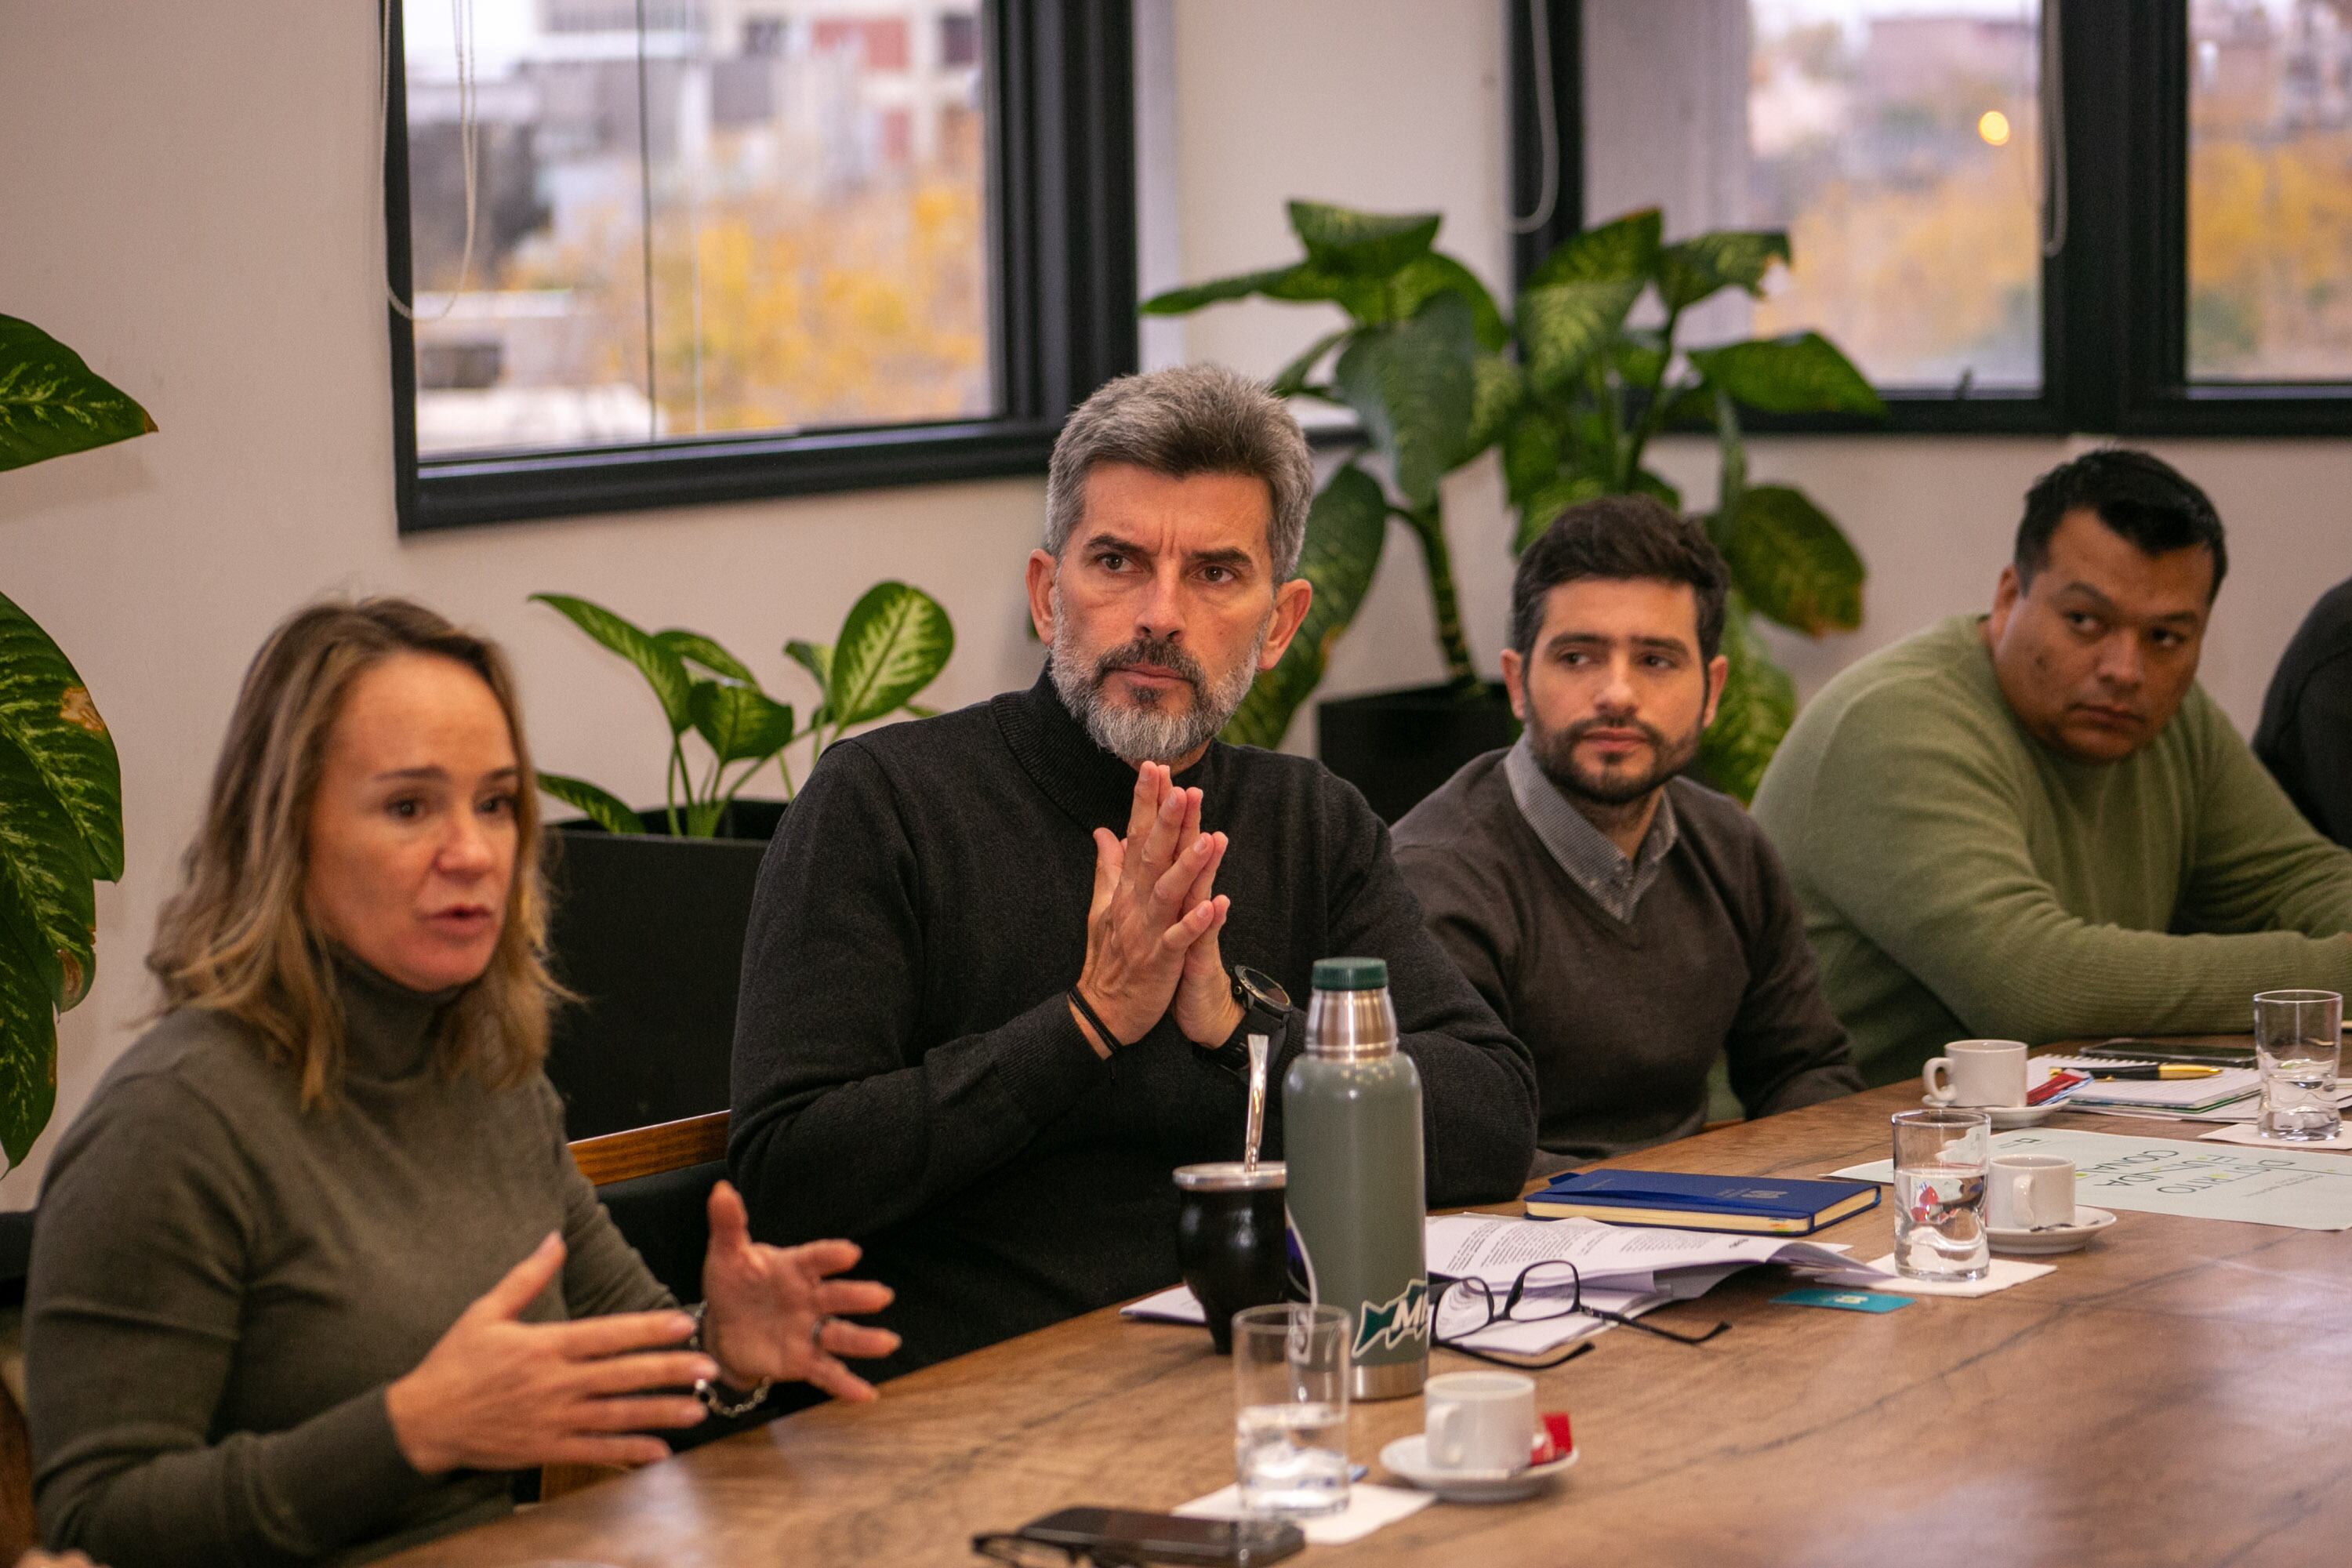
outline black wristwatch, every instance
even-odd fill
[[[1244,965],[1231,965],[1228,970],[1233,999],[1244,1009],[1244,1023],[1236,1037],[1209,1054],[1220,1066],[1239,1076],[1247,1077],[1248,1061],[1245,1039],[1250,1034],[1265,1034],[1278,1053],[1291,1005],[1285,988],[1265,973]]]

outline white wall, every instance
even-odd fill
[[[242,667],[271,623],[325,590],[409,592],[505,640],[519,664],[539,757],[642,796],[659,789],[658,721],[635,679],[524,595],[549,587],[604,599],[646,621],[708,630],[785,686],[784,637],[828,637],[858,591],[887,574],[921,584],[950,607],[961,645],[936,696],[959,704],[1030,679],[1037,655],[1023,636],[1019,563],[1038,525],[1040,484],[1019,480],[475,530],[402,542],[393,527],[372,5],[262,0],[234,7],[16,1],[0,8],[0,309],[55,331],[151,407],[161,434],[0,479],[0,584],[59,638],[91,687],[122,752],[131,866],[122,885],[100,888],[100,983],[62,1027],[58,1119],[26,1166],[0,1180],[0,1207],[29,1205],[48,1149],[132,1032],[150,994],[138,964],[188,834]],[[1447,215],[1444,243],[1496,284],[1505,271],[1500,15],[1471,0],[1177,0],[1171,16],[1176,254],[1187,280],[1270,263],[1292,254],[1278,204],[1291,195]],[[1863,439],[1759,442],[1758,472],[1803,484],[1850,528],[1874,571],[1864,632],[1791,656],[1809,687],[1840,662],[1988,596],[2025,482],[2065,450],[2058,442]],[[2231,525],[2235,565],[2207,673],[2234,718],[2250,726],[2272,662],[2312,596],[2352,568],[2352,443],[2169,443],[2159,448],[2209,485]],[[1420,566],[1399,536],[1358,629],[1339,648],[1328,690],[1343,693],[1437,678]],[[1507,524],[1491,464],[1459,476],[1448,494],[1473,640],[1491,667],[1507,591]],[[1253,303],[1182,322],[1185,351],[1265,371],[1318,330],[1311,311]],[[1703,486],[1709,454],[1695,442],[1662,455],[1677,479]]]

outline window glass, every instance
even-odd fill
[[[2315,0],[2193,0],[2189,11],[2189,127],[2188,227],[2188,364],[2192,380],[2352,381],[2352,5]]]
[[[404,6],[419,452],[576,447],[675,437],[970,418],[994,414],[978,0],[469,0],[463,39],[448,7],[416,0]],[[472,245],[467,248],[468,153],[474,174]]]
[[[1789,230],[1795,264],[1753,314],[1757,332],[1820,329],[1881,386],[2035,388],[2042,380],[2038,5],[1928,0],[1751,0],[1748,116],[1749,222]]]

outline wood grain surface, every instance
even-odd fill
[[[720,1111],[572,1142],[569,1146],[578,1167],[593,1184],[602,1186],[621,1181],[725,1160],[730,1113]]]
[[[1538,1406],[1571,1411],[1582,1459],[1545,1494],[1506,1506],[1434,1505],[1351,1546],[1312,1549],[1298,1562],[1548,1568],[1569,1564],[2141,1565],[2338,1563],[2352,1548],[2352,1236],[2126,1212],[2084,1252],[2054,1259],[2056,1273],[1973,1301],[1927,1299],[1884,1316],[1774,1304],[1796,1282],[1784,1269],[1753,1269],[1656,1320],[1696,1326],[1727,1318],[1732,1331],[1696,1349],[1622,1330],[1602,1333],[1593,1352],[1539,1377]],[[1123,1323],[1106,1310],[889,1383],[876,1405],[824,1405],[391,1561],[407,1567],[971,1564],[970,1536],[1081,1502],[1164,1510],[1232,1481],[1230,1367],[1196,1329]],[[1609,1162],[1637,1168],[1808,1176],[1887,1153],[1889,1112],[1919,1103],[1915,1085],[1880,1089]],[[1381,1445],[1421,1426],[1421,1400],[1355,1406],[1349,1449],[1375,1471]],[[1823,1234],[1869,1259],[1891,1248],[1892,1210],[1885,1204]],[[2061,1114],[2051,1125],[2193,1139],[2197,1126]],[[1441,1351],[1434,1370],[1473,1365]]]

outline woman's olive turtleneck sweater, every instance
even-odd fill
[[[524,1316],[552,1321],[672,1304],[612,1225],[568,1154],[559,1100],[542,1075],[505,1092],[431,1068],[433,1025],[451,994],[419,994],[346,960],[338,988],[346,1023],[346,1074],[332,1103],[302,1110],[292,1068],[271,1060],[236,1020],[194,1008],[176,1009],[123,1054],[59,1145],[47,1176],[27,1293],[28,1413],[41,1532],[47,1544],[122,1566],[356,1561],[493,1516],[509,1507],[507,1475],[476,1472],[424,1478],[401,1455],[386,1412],[386,1384],[416,1365],[458,1315],[554,1229],[569,1247],[564,1272]]]

